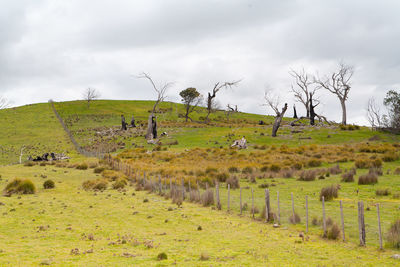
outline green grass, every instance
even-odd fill
[[[42,166],[25,167],[17,166],[0,167],[1,180],[0,187],[4,188],[7,182],[17,176],[32,180],[39,189],[35,195],[14,196],[7,198],[1,197],[0,237],[0,266],[36,266],[42,263],[49,263],[59,266],[77,265],[82,266],[159,266],[176,264],[180,266],[233,266],[280,266],[284,265],[311,266],[351,265],[372,266],[394,266],[397,262],[389,257],[395,252],[389,250],[379,251],[373,246],[361,248],[350,242],[344,244],[338,241],[325,241],[315,234],[309,235],[309,240],[303,243],[298,236],[298,229],[294,227],[275,229],[270,225],[254,221],[247,216],[241,217],[237,215],[185,203],[180,209],[169,200],[141,191],[132,196],[134,189],[130,186],[125,193],[109,189],[101,193],[87,192],[81,189],[82,181],[98,177],[91,170],[83,170],[56,168],[52,166]],[[49,190],[42,189],[42,182],[47,179],[55,180],[56,188]],[[167,254],[168,260],[158,261],[157,255],[163,252]],[[203,253],[209,255],[209,260],[201,261],[199,256]],[[77,248],[80,255],[71,255],[71,250]],[[147,248],[145,244],[152,244],[153,248]],[[198,226],[202,227],[201,231],[197,230]],[[93,252],[83,254],[86,250]],[[173,211],[167,211],[171,206]],[[144,199],[150,200],[144,203]]]

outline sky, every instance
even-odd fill
[[[143,72],[149,73],[157,85],[167,82],[175,82],[167,94],[167,100],[180,102],[179,92],[188,87],[196,87],[204,96],[212,89],[215,83],[242,79],[237,87],[219,92],[217,99],[223,108],[228,104],[237,105],[240,111],[262,114],[274,114],[264,104],[263,96],[266,88],[270,88],[280,97],[281,101],[293,105],[295,101],[290,89],[295,80],[288,74],[291,69],[298,70],[304,68],[308,73],[322,77],[337,70],[339,61],[354,66],[355,72],[351,82],[352,86],[347,103],[348,123],[366,124],[366,105],[370,97],[375,97],[377,102],[381,103],[387,91],[399,88],[400,58],[400,0],[339,0],[331,1],[309,0],[154,0],[68,0],[0,0],[0,95],[12,101],[13,106],[42,102],[82,99],[82,94],[88,87],[95,88],[101,95],[101,99],[155,99],[155,94],[149,82],[136,76]],[[341,121],[341,106],[336,96],[320,89],[317,94],[321,102],[316,111],[332,120]],[[298,112],[301,116],[305,111],[301,104],[297,102]],[[293,116],[291,108],[286,115]]]

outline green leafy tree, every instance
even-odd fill
[[[187,123],[188,119],[192,120],[189,116],[190,113],[194,111],[195,108],[199,105],[202,100],[201,94],[194,88],[191,87],[181,91],[179,95],[182,97],[182,101],[185,106],[185,119]]]
[[[393,90],[390,90],[386,95],[384,99],[384,104],[388,110],[389,114],[388,115],[388,126],[396,130],[400,130],[400,93]]]

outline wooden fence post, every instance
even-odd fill
[[[308,217],[308,197],[306,194],[305,198],[306,210],[306,233],[308,233],[308,226],[309,222]]]
[[[189,179],[188,184],[188,188],[189,192],[188,190],[189,196],[190,198],[191,190],[191,183]]]
[[[143,180],[143,186],[145,186],[146,182],[146,172],[144,172],[143,177],[144,177]]]
[[[383,249],[382,240],[381,224],[380,217],[380,207],[379,203],[376,204],[377,210],[378,223],[379,239],[380,248],[381,250]]]
[[[221,206],[219,194],[219,184],[220,183],[216,182],[216,189],[215,187],[216,192],[217,208],[219,210],[221,210]]]
[[[240,188],[240,215],[242,215],[242,188]]]
[[[360,246],[365,246],[366,244],[365,240],[366,236],[365,229],[364,212],[364,205],[362,201],[361,201],[359,202],[358,203],[358,214],[359,232]]]
[[[170,184],[169,189],[172,190],[172,179],[170,177],[169,184]]]
[[[228,193],[227,208],[228,213],[230,210],[230,185],[228,182]]]
[[[279,191],[277,191],[277,207],[278,211],[277,209],[277,214],[278,224],[280,224],[280,204]]]
[[[322,203],[323,219],[323,237],[327,237],[326,221],[325,207],[325,203],[324,196],[322,196]]]
[[[345,242],[345,233],[344,222],[343,207],[342,200],[340,200],[340,206],[341,216],[341,220],[342,232],[343,242]]]
[[[291,197],[292,207],[292,211],[293,221],[295,222],[296,221],[295,216],[294,200],[293,194],[294,193],[291,193]]]
[[[162,193],[162,186],[161,177],[159,174],[159,190],[160,196]]]
[[[185,189],[184,180],[182,177],[181,181],[182,185],[182,200],[185,200]]]
[[[253,188],[251,188],[252,200],[252,217],[254,218],[255,217],[254,214],[254,192]]]
[[[270,198],[269,189],[265,189],[265,221],[268,222],[270,218],[269,219],[270,211]]]

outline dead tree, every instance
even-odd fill
[[[279,98],[280,97],[272,95],[269,91],[266,91],[264,97],[266,104],[263,104],[270,107],[275,113],[276,114],[274,123],[272,129],[272,137],[276,137],[277,136],[277,132],[280,126],[285,113],[288,107],[287,103],[285,103],[285,104],[281,111],[280,112],[278,107],[280,103]]]
[[[294,104],[293,106],[293,111],[294,113],[293,118],[296,119],[298,118],[296,108]]]
[[[137,76],[137,78],[143,78],[148,80],[151,84],[154,90],[157,94],[157,99],[154,104],[153,107],[151,114],[149,115],[147,132],[146,135],[146,139],[148,140],[155,139],[157,135],[154,135],[154,131],[156,134],[157,130],[158,129],[154,129],[154,126],[156,126],[156,119],[155,115],[154,115],[159,104],[164,101],[166,97],[166,93],[169,87],[170,87],[174,84],[172,82],[168,82],[161,85],[157,87],[154,82],[150,75],[144,72]]]
[[[315,118],[316,114],[314,108],[320,103],[318,103],[314,105],[313,104],[313,95],[311,92],[309,95],[309,110],[310,114],[309,112],[310,117],[309,115],[310,121],[310,125],[315,125]]]
[[[296,101],[302,103],[304,106],[306,110],[306,117],[310,117],[310,106],[309,104],[310,100],[309,95],[310,93],[314,94],[318,87],[310,88],[314,83],[311,78],[310,75],[305,72],[304,68],[300,71],[298,71],[292,70],[288,73],[295,79],[296,87],[292,85],[291,90],[293,93]]]
[[[83,98],[86,102],[87,100],[87,108],[91,107],[90,106],[90,102],[99,98],[100,97],[100,93],[95,89],[90,87],[86,89],[83,94]]]
[[[226,82],[222,83],[218,82],[215,84],[213,89],[212,92],[208,92],[207,101],[207,115],[205,119],[206,122],[209,121],[209,117],[210,113],[214,110],[213,106],[214,104],[214,100],[216,96],[216,95],[221,89],[228,88],[232,88],[232,86],[236,86],[241,80],[237,80],[239,81]]]
[[[378,129],[383,128],[383,122],[381,113],[380,108],[376,105],[375,100],[372,96],[368,101],[367,108],[367,118],[373,130],[377,130]]]
[[[321,88],[327,90],[333,94],[337,96],[340,102],[342,110],[342,125],[346,125],[347,121],[347,117],[346,104],[351,87],[351,79],[354,73],[354,67],[350,65],[346,65],[344,62],[339,63],[339,68],[337,72],[333,72],[333,74],[322,79],[318,78],[314,78],[314,82]]]
[[[4,109],[10,107],[11,104],[7,98],[0,96],[0,109]]]
[[[227,110],[225,112],[227,119],[228,122],[230,117],[230,116],[232,113],[236,113],[238,112],[238,108],[236,104],[235,107],[236,108],[231,107],[229,103],[227,106]]]

